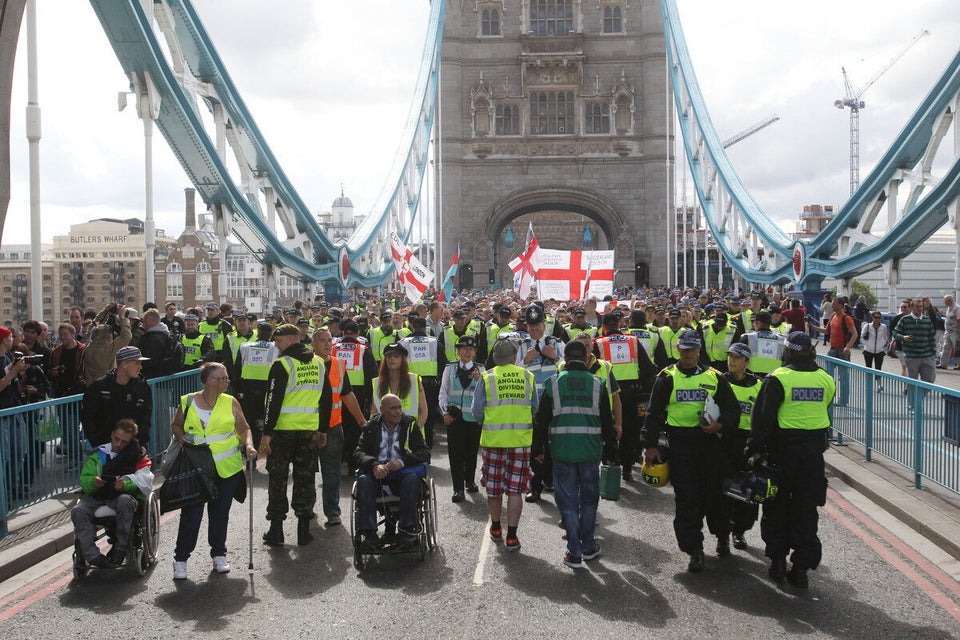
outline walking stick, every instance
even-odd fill
[[[256,461],[256,456],[248,456],[248,463],[249,477],[248,488],[249,494],[248,498],[249,506],[249,558],[248,571],[251,575],[254,571],[253,554],[253,492],[254,472]]]

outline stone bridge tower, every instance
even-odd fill
[[[616,286],[667,282],[667,219],[673,162],[667,137],[672,132],[672,98],[667,101],[666,50],[658,0],[447,0],[440,84],[441,196],[443,253],[437,264],[446,265],[458,241],[461,247],[460,287],[488,287],[488,272],[493,268],[498,285],[512,282],[507,263],[523,249],[528,223],[532,221],[541,246],[559,249],[614,249],[616,253]]]

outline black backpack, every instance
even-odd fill
[[[165,353],[160,365],[160,375],[165,376],[180,372],[182,370],[185,359],[185,349],[178,335],[171,333],[166,334],[167,342]]]

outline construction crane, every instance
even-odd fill
[[[858,90],[854,90],[851,84],[846,69],[842,67],[845,91],[845,97],[834,101],[834,106],[839,109],[849,108],[850,130],[849,138],[850,154],[849,160],[850,182],[850,195],[854,193],[859,186],[859,111],[865,108],[865,103],[861,98],[866,91],[884,74],[912,47],[922,38],[929,35],[929,30],[923,29],[908,42],[900,48],[896,55]]]
[[[779,120],[780,116],[775,113],[747,128],[722,142],[723,148],[727,148],[756,133]]]

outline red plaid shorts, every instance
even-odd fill
[[[497,498],[504,494],[510,495],[523,494],[528,491],[528,483],[532,475],[530,467],[530,447],[510,448],[484,448],[482,450],[482,462],[481,483],[484,487],[488,497]]]

